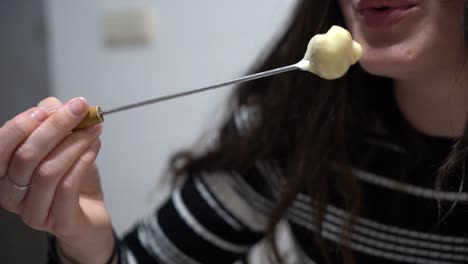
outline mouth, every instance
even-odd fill
[[[388,1],[363,1],[365,0],[359,2],[357,9],[358,13],[366,26],[373,28],[381,28],[393,26],[401,21],[406,17],[413,13],[417,10],[418,4],[407,1],[392,0]]]
[[[383,6],[385,5],[379,6],[373,6],[369,7],[361,8],[358,9],[358,12],[361,13],[368,11],[379,12],[386,12],[394,10],[407,10],[417,6],[413,4],[411,5],[393,6]]]
[[[411,7],[415,6],[419,3],[415,0],[360,0],[357,4],[357,8],[359,11],[367,9],[385,10],[394,8]]]

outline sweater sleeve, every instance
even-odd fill
[[[252,168],[249,176],[232,173],[219,175],[193,175],[187,179],[183,185],[174,190],[170,198],[156,210],[137,223],[134,227],[121,241],[121,263],[168,263],[181,264],[204,263],[232,263],[236,260],[243,258],[250,248],[262,238],[268,219],[268,215],[272,207],[272,200],[262,192],[263,186],[258,184],[258,178],[251,174],[258,171]]]

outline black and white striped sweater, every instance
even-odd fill
[[[176,190],[164,205],[139,223],[123,240],[122,249],[123,263],[178,263],[182,264],[203,263],[231,263],[240,258],[257,242],[262,238],[262,233],[267,223],[269,213],[274,204],[269,198],[264,196],[242,175],[194,175],[180,189]],[[354,227],[351,247],[359,263],[406,263],[443,264],[468,263],[468,212],[465,204],[468,199],[467,195],[454,192],[447,192],[441,197],[446,203],[458,198],[461,202],[438,229],[433,229],[438,220],[437,193],[430,188],[391,179],[383,175],[368,171],[354,171],[365,187],[366,198],[373,201],[369,203],[369,215],[359,217]],[[311,208],[309,197],[300,193],[288,212],[287,219],[297,246],[300,263],[322,263],[319,250],[314,240],[314,227],[312,220],[316,212]],[[321,235],[333,245],[340,242],[340,233],[348,213],[338,207],[331,205],[327,208]],[[259,163],[256,169],[250,172],[270,176],[275,175],[275,168],[267,164]]]

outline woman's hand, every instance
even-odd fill
[[[18,115],[4,124],[0,129],[0,206],[9,211],[20,215],[24,222],[32,228],[48,232],[57,237],[58,247],[66,258],[76,260],[82,263],[104,263],[111,254],[113,244],[112,227],[109,214],[104,204],[98,171],[95,162],[101,144],[99,139],[102,129],[100,125],[82,130],[70,132],[86,115],[88,104],[83,98],[76,98],[63,105],[57,98],[46,98],[35,107]]]

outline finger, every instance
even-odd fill
[[[38,107],[42,107],[47,110],[48,113],[50,114],[54,112],[60,108],[63,104],[60,100],[54,97],[50,97],[46,98],[40,102],[39,101]]]
[[[11,179],[15,182],[22,185],[28,185],[31,180],[32,174],[36,167],[49,152],[56,147],[85,116],[88,109],[88,105],[84,98],[75,98],[64,105],[54,113],[37,128],[16,151],[13,155],[10,165],[7,172]]]
[[[46,221],[54,196],[56,188],[59,182],[73,166],[73,165],[89,147],[99,135],[102,130],[100,126],[95,126],[69,135],[68,137],[41,162],[34,173],[31,181],[30,190],[24,201],[21,214],[24,222],[31,227],[39,230],[46,231],[47,225]]]
[[[48,115],[45,109],[40,107],[36,107],[28,110],[18,115],[4,124],[0,129],[0,179],[6,175],[7,169],[10,162],[11,157],[14,151],[43,121],[47,119]]]
[[[57,187],[51,210],[49,225],[50,224],[49,229],[56,235],[63,237],[73,237],[79,226],[83,226],[84,222],[82,221],[87,221],[80,203],[80,184],[84,177],[88,177],[87,173],[92,165],[95,161],[100,149],[101,143],[99,138],[97,138],[88,149],[86,152],[81,155],[79,159],[70,170],[65,177],[62,178]]]

